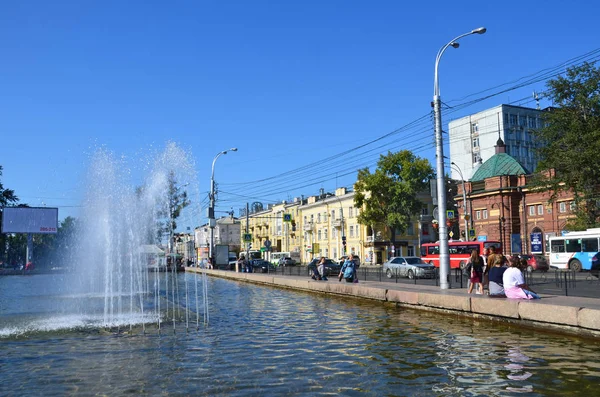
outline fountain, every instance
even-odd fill
[[[134,171],[126,165],[126,161],[101,148],[92,155],[86,179],[86,191],[73,242],[67,252],[63,252],[62,261],[71,271],[57,278],[59,296],[53,296],[32,315],[20,319],[21,324],[11,324],[12,332],[80,327],[97,328],[120,328],[141,325],[145,333],[147,324],[156,324],[159,330],[164,321],[180,322],[185,315],[186,323],[193,319],[199,324],[198,287],[193,288],[194,297],[188,296],[190,288],[180,288],[174,266],[171,271],[150,272],[144,247],[166,245],[168,251],[173,231],[163,227],[171,224],[168,214],[172,213],[169,187],[175,186],[194,186],[195,174],[189,154],[171,142],[163,152],[147,156],[147,169],[141,171],[147,175],[137,187],[130,180]],[[207,295],[205,276],[197,276],[195,282],[203,282],[203,296]],[[208,313],[203,301],[204,321],[207,322]],[[181,307],[182,301],[187,309]]]

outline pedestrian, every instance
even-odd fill
[[[321,280],[326,281],[328,280],[325,273],[325,265],[326,259],[325,257],[321,257],[317,267],[319,275]]]
[[[483,286],[482,282],[483,272],[483,260],[476,249],[471,251],[471,255],[469,261],[466,266],[470,271],[470,284],[468,288],[468,293],[471,294],[473,289],[474,285],[477,284],[476,294],[483,294]]]
[[[514,299],[540,299],[540,296],[536,293],[525,283],[523,275],[519,267],[520,263],[518,257],[514,256],[509,259],[509,266],[503,274],[503,284],[506,297]]]
[[[340,282],[343,278],[349,283],[354,283],[356,274],[355,263],[351,253],[346,259],[343,264],[338,278]]]
[[[236,264],[236,272],[246,272],[247,262],[244,254],[240,254],[239,258]]]

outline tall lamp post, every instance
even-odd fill
[[[456,37],[441,48],[436,57],[434,75],[434,91],[433,100],[435,127],[436,159],[436,171],[437,175],[436,179],[437,185],[439,229],[440,260],[439,264],[440,272],[440,289],[449,289],[449,275],[450,265],[449,261],[448,238],[446,222],[446,193],[444,169],[443,143],[442,136],[441,102],[438,77],[438,70],[439,62],[443,54],[448,47],[459,48],[458,40],[463,37],[473,34],[482,34],[486,32],[486,28],[481,27]]]
[[[460,168],[456,163],[452,162],[451,165],[455,167],[456,171],[458,171],[462,181],[463,208],[463,212],[465,233],[465,240],[467,241],[469,240],[469,236],[468,232],[469,230],[468,226],[469,216],[469,212],[467,203],[465,185],[465,181],[462,172]]]
[[[214,240],[214,229],[216,225],[214,206],[215,208],[215,183],[214,178],[215,164],[218,158],[222,155],[227,154],[229,150],[233,152],[237,151],[237,148],[231,148],[227,150],[222,151],[215,156],[212,165],[211,179],[210,202],[208,210],[208,214],[210,231],[209,257],[209,259],[213,262]],[[212,262],[213,266],[216,264]]]

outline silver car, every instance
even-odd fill
[[[387,278],[398,277],[408,277],[409,279],[420,278],[436,278],[436,273],[435,266],[427,263],[418,257],[410,256],[412,257],[393,257],[391,258],[383,264],[383,270]]]

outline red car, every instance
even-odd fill
[[[520,255],[527,260],[527,266],[526,271],[530,273],[535,270],[536,271],[544,271],[544,272],[549,270],[549,265],[547,259],[542,255]]]

